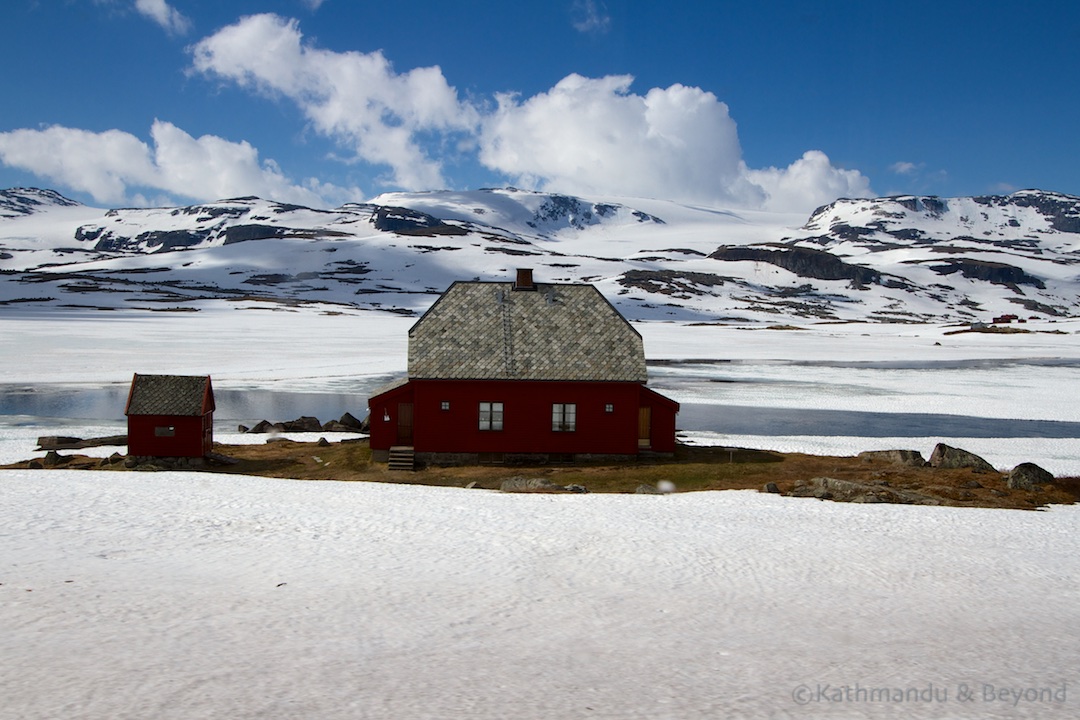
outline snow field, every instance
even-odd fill
[[[350,718],[1027,717],[1066,716],[1075,702],[957,701],[957,686],[1037,687],[1075,683],[1078,654],[1077,507],[1035,512],[834,504],[741,492],[654,496],[505,495],[483,491],[374,484],[305,482],[189,473],[128,474],[0,471],[0,616],[6,632],[1,648],[2,718],[286,718]],[[943,703],[795,702],[799,686],[925,687],[930,683],[951,693]]]

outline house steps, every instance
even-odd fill
[[[394,446],[389,449],[388,470],[395,471],[414,471],[415,465],[414,448],[411,446]]]

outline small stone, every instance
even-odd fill
[[[780,492],[779,488],[775,482],[768,482],[762,487],[762,492],[775,494],[779,494]]]
[[[318,447],[326,447],[332,444],[324,437],[320,437],[317,443]]]

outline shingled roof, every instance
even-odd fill
[[[134,374],[124,415],[151,415],[200,416],[215,409],[210,376],[150,375]]]
[[[646,382],[647,376],[642,338],[594,286],[585,284],[534,284],[534,290],[514,290],[514,283],[455,282],[409,331],[408,370],[410,379],[483,379]]]

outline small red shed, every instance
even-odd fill
[[[140,458],[201,458],[213,451],[213,415],[215,404],[210,376],[150,375],[134,374],[125,410],[128,421],[128,455]]]
[[[488,460],[493,462],[574,460],[601,456],[631,458],[647,453],[673,453],[675,449],[675,420],[679,404],[648,388],[642,337],[592,284],[535,283],[529,270],[519,270],[515,282],[457,282],[409,329],[408,376],[377,391],[369,400],[372,458],[382,462],[405,451],[422,463],[455,464]]]

